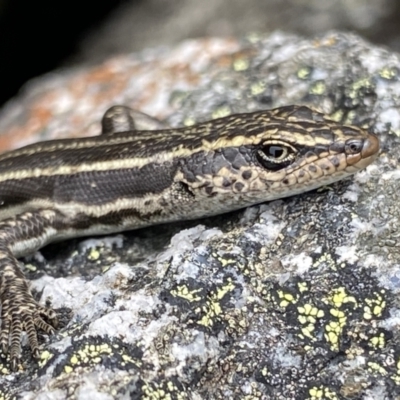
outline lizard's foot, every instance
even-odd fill
[[[2,305],[1,318],[0,344],[2,352],[10,355],[10,364],[13,371],[17,370],[19,358],[21,351],[21,340],[22,332],[26,331],[30,347],[35,358],[39,358],[39,347],[37,335],[37,330],[41,330],[49,334],[54,333],[54,329],[58,323],[56,312],[50,308],[42,306],[34,299],[25,285],[13,284],[7,287],[2,290],[0,301]]]

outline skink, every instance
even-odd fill
[[[57,325],[56,311],[41,305],[32,297],[26,280],[18,265],[17,258],[31,253],[51,242],[77,237],[111,233],[179,220],[194,219],[223,213],[274,199],[295,195],[344,178],[366,167],[376,158],[379,150],[379,142],[376,136],[358,127],[341,125],[322,114],[304,106],[290,106],[264,111],[233,115],[188,127],[169,129],[163,128],[154,120],[122,106],[114,106],[106,112],[102,122],[102,136],[41,142],[0,155],[0,284],[1,324],[0,343],[3,353],[9,354],[12,370],[18,367],[22,331],[26,331],[33,354],[37,357],[39,353],[37,329],[51,334]],[[139,130],[147,126],[158,129]]]

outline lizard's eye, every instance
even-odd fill
[[[362,150],[363,145],[363,141],[358,139],[349,139],[351,140],[347,140],[345,144],[345,148],[346,154],[357,154],[361,152]]]
[[[272,143],[270,144],[265,144],[262,148],[258,149],[256,155],[258,160],[262,166],[269,170],[276,171],[286,167],[293,162],[295,153],[295,149],[289,145],[278,143]]]

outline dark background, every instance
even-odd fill
[[[270,32],[277,29],[307,35],[322,33],[330,29],[353,30],[374,43],[379,43],[400,51],[400,2],[396,0],[190,0],[129,0],[81,1],[71,0],[67,2],[46,0],[39,2],[24,0],[0,0],[0,74],[1,80],[0,105],[15,95],[27,80],[58,68],[97,63],[114,54],[140,50],[144,48],[176,43],[184,39],[205,36],[243,35],[248,32]]]
[[[67,2],[44,0],[39,2],[26,0],[0,0],[0,75],[1,79],[0,104],[16,94],[22,84],[31,78],[52,70],[61,65],[72,55],[78,51],[78,45],[85,33],[92,29],[105,18],[110,11],[123,2],[116,0],[80,2],[73,0]],[[84,3],[85,7],[81,8]]]

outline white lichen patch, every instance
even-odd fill
[[[290,270],[294,272],[294,273],[298,275],[302,275],[308,271],[312,265],[312,258],[306,254],[304,253],[299,253],[301,254],[294,255],[290,255],[286,256],[281,259],[281,262],[283,266],[286,270]]]
[[[355,246],[338,246],[335,251],[335,252],[339,257],[338,263],[345,262],[347,262],[351,264],[353,264],[357,262],[359,258],[357,254],[357,247]]]

